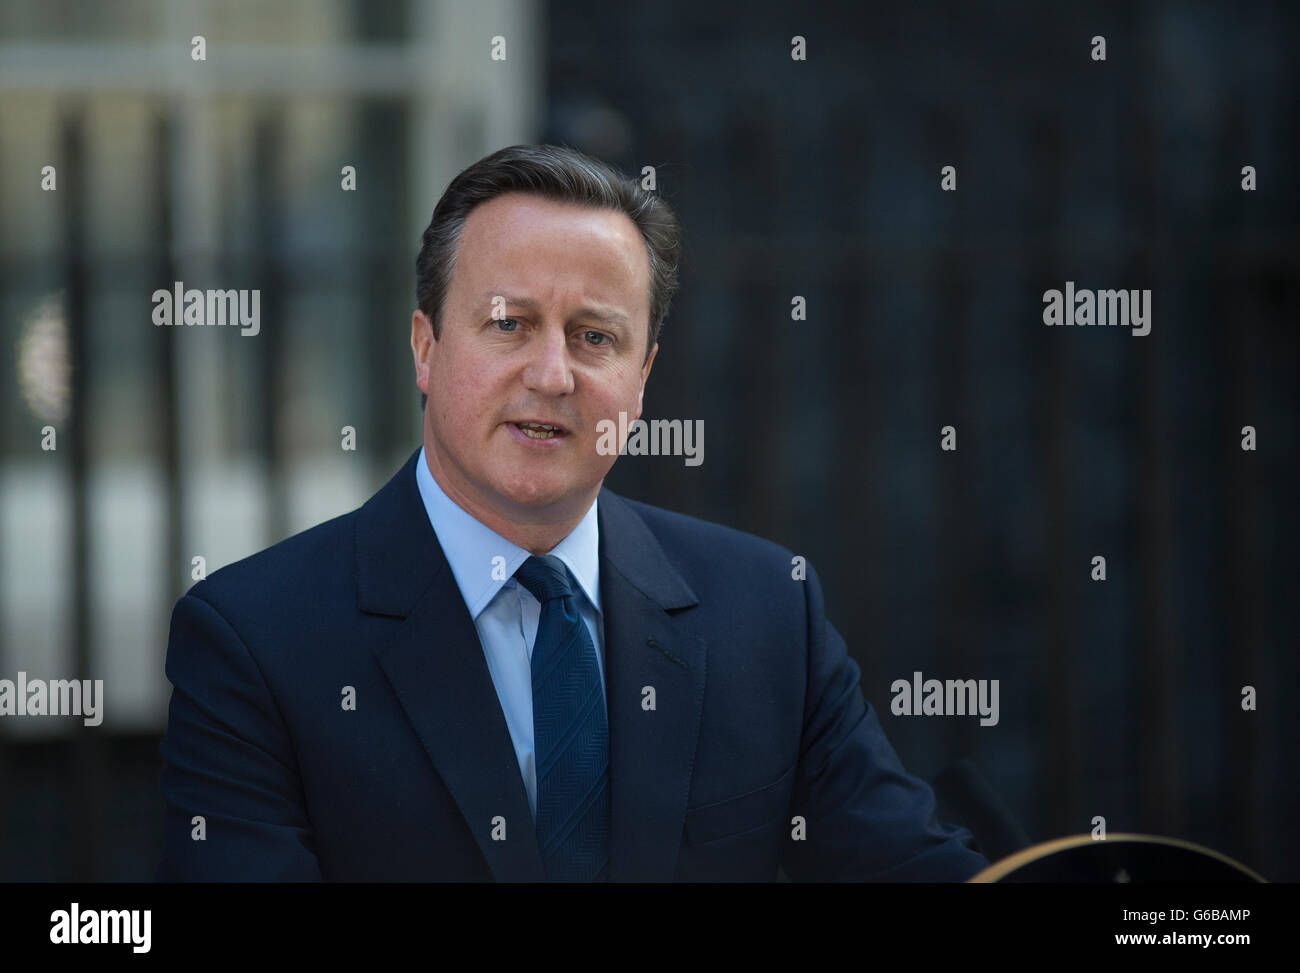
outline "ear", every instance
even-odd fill
[[[643,399],[645,387],[647,381],[659,346],[657,342],[653,347],[641,371],[641,378],[640,389],[638,393],[638,398],[636,414],[633,418],[639,418],[643,408]]]
[[[420,309],[413,311],[411,329],[411,345],[416,377],[416,383],[421,392],[428,396],[432,352],[436,346],[430,319]]]

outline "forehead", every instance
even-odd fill
[[[644,240],[632,220],[622,211],[583,206],[512,192],[479,205],[469,214],[460,236],[453,281],[466,294],[494,288],[514,293],[525,292],[542,300],[559,290],[626,304],[628,311],[648,311],[649,259]]]

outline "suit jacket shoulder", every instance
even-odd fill
[[[413,475],[418,452],[364,505],[212,573],[178,601],[172,619],[165,673],[173,685],[161,780],[167,811],[161,877],[212,880],[540,880],[543,872],[515,754],[478,637],[424,509]],[[958,833],[935,824],[930,789],[903,770],[858,687],[858,669],[825,614],[817,575],[795,572],[792,552],[766,539],[602,491],[598,510],[612,799],[611,876],[615,881],[771,880],[780,865],[794,879],[966,878],[984,864]],[[495,839],[496,822],[509,822],[511,841]],[[194,838],[201,819],[207,840]]]

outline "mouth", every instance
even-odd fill
[[[541,440],[549,440],[563,438],[569,435],[569,431],[560,425],[530,421],[521,421],[519,422],[509,422],[511,426],[530,439]]]

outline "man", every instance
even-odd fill
[[[929,786],[904,771],[858,687],[858,668],[826,619],[816,572],[796,581],[790,552],[749,535],[618,497],[601,485],[616,456],[598,446],[603,420],[637,419],[676,280],[679,227],[667,204],[601,163],[561,147],[516,145],[484,158],[452,180],[423,236],[411,333],[416,383],[424,395],[423,446],[365,506],[216,572],[179,599],[173,617],[165,671],[174,686],[160,778],[168,812],[160,879],[626,881],[801,880],[964,880],[986,865],[965,831],[938,823]]]

